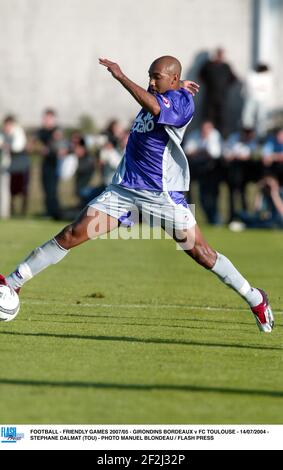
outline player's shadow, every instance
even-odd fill
[[[121,319],[114,316],[114,318],[120,321],[114,321],[112,316],[111,319],[111,325],[124,326],[131,326],[135,327],[140,326],[144,328],[161,328],[179,329],[186,330],[199,330],[204,331],[208,330],[227,331],[231,331],[231,328],[221,325],[213,326],[205,326],[185,325],[181,324],[177,325],[156,323],[150,323],[128,322],[124,322],[119,320]],[[85,320],[75,320],[77,321],[69,320],[52,320],[52,323],[74,325],[85,324]],[[98,319],[88,320],[88,324],[101,325],[110,325],[109,321],[100,321],[98,316]],[[33,323],[43,323],[50,322],[50,320],[45,320],[33,319]],[[246,325],[251,326],[251,324],[246,322],[242,324]],[[258,334],[255,330],[254,334]],[[248,329],[244,329],[246,330],[241,331],[248,331]]]
[[[261,351],[283,351],[283,348],[279,347],[248,345],[225,343],[214,343],[190,341],[155,338],[140,338],[136,337],[114,336],[85,335],[71,334],[49,333],[25,333],[10,331],[0,331],[0,335],[24,336],[27,337],[43,337],[63,339],[95,340],[96,341],[125,342],[149,344],[162,344],[171,345],[171,344],[183,346],[189,346],[225,348],[249,349]]]
[[[21,379],[9,379],[2,378],[0,381],[0,385],[32,386],[36,387],[81,388],[90,388],[107,390],[108,389],[140,391],[168,391],[191,392],[233,394],[242,395],[265,396],[263,397],[283,398],[283,391],[266,390],[256,389],[246,389],[236,388],[218,387],[198,386],[185,384],[181,385],[171,384],[131,384],[98,382],[66,381],[52,381]]]
[[[90,318],[88,319],[95,318],[107,318],[111,320],[116,319],[133,319],[137,318],[132,316],[108,315],[100,315],[102,314],[96,315],[91,314],[71,313],[60,313],[62,312],[54,313],[40,313],[36,312],[37,317],[39,315],[46,316],[50,319],[50,315],[64,317],[71,317]],[[212,320],[208,319],[194,318],[183,318],[177,317],[179,318],[171,318],[167,321],[188,321],[193,322],[214,323],[232,325],[236,324],[239,325],[247,325],[251,326],[251,322],[241,322],[237,320],[234,321],[232,320],[227,321],[223,320],[212,319]],[[138,320],[148,320],[155,321],[164,320],[164,317],[146,317],[138,316]],[[283,326],[276,324],[276,328],[277,327]],[[163,326],[169,326],[168,324]]]

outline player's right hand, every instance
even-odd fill
[[[107,59],[103,58],[99,58],[99,63],[104,66],[108,68],[107,69],[112,75],[112,76],[118,80],[122,78],[124,74],[122,72],[119,65]]]

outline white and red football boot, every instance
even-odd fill
[[[8,286],[8,284],[6,280],[5,275],[4,277],[1,273],[0,276],[0,285],[3,285]],[[19,294],[20,290],[20,288],[16,288],[18,289],[14,289],[17,294]]]
[[[261,332],[269,333],[273,331],[272,330],[274,326],[274,319],[271,307],[268,301],[268,298],[266,294],[263,290],[259,289],[258,289],[261,293],[263,298],[262,302],[257,306],[251,308],[255,318],[258,327]]]

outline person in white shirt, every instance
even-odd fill
[[[267,126],[268,113],[270,109],[272,98],[273,81],[272,74],[269,67],[265,64],[257,64],[254,70],[249,73],[246,80],[243,91],[244,97],[244,105],[242,115],[242,124],[244,128],[254,128],[258,137],[262,137],[266,134]]]
[[[26,151],[27,139],[24,129],[19,125],[13,116],[8,116],[4,119],[3,126],[3,133],[2,138],[3,144],[2,148],[9,154],[11,163],[10,168],[11,179],[10,180],[11,202],[11,210],[12,216],[15,212],[15,196],[21,196],[21,206],[20,215],[25,216],[27,212],[28,196],[29,172],[30,163],[28,155]]]
[[[103,147],[100,152],[99,159],[102,166],[103,183],[106,188],[110,184],[119,164],[120,164],[122,157],[122,153],[116,148],[114,146],[111,142],[107,142]]]

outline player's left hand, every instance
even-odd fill
[[[186,89],[194,96],[195,96],[195,94],[199,92],[200,85],[193,81],[185,80],[183,80],[182,83],[182,87]]]
[[[108,68],[107,69],[112,75],[112,76],[118,80],[123,77],[124,74],[123,73],[121,70],[119,65],[107,59],[101,58],[99,58],[99,63],[104,66]]]

